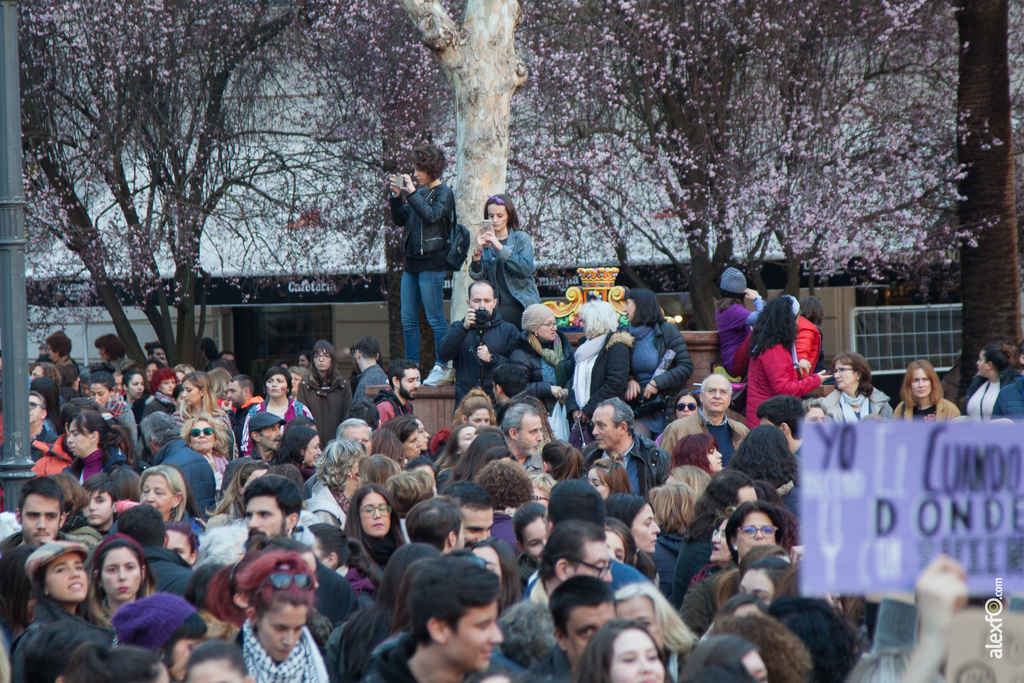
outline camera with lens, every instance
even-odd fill
[[[483,327],[491,321],[492,315],[488,309],[482,307],[475,310],[475,322],[474,327]]]

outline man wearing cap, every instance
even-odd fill
[[[250,436],[253,446],[253,456],[268,462],[274,459],[276,452],[280,445],[283,434],[284,419],[268,411],[260,411],[252,416],[250,420]]]
[[[31,582],[35,604],[33,610],[33,620],[22,637],[15,641],[12,653],[12,681],[18,683],[25,680],[24,672],[25,642],[31,639],[34,633],[48,626],[82,634],[84,638],[98,638],[108,645],[113,641],[113,631],[90,624],[84,617],[89,588],[89,580],[85,565],[90,550],[82,543],[66,541],[51,541],[43,544],[29,555],[25,563],[25,570]]]

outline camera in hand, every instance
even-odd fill
[[[492,318],[492,313],[487,309],[482,307],[475,310],[475,322],[474,327],[480,327],[484,326],[490,322]]]

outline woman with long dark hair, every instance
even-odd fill
[[[275,458],[275,464],[291,464],[296,466],[302,474],[304,483],[314,476],[317,460],[321,454],[320,437],[314,429],[304,426],[294,426],[285,430]]]
[[[532,240],[520,227],[517,213],[508,195],[501,194],[488,197],[484,207],[483,219],[490,222],[490,227],[479,231],[469,270],[470,277],[475,280],[485,280],[495,285],[495,294],[499,302],[494,312],[499,314],[501,319],[520,328],[525,308],[541,302],[535,280],[536,270],[534,260]]]
[[[395,551],[405,543],[402,535],[399,516],[391,499],[383,487],[375,484],[367,484],[358,489],[354,495],[345,524],[344,530],[348,538],[359,541],[368,555],[383,571]]]
[[[352,404],[352,394],[350,386],[337,367],[336,353],[332,344],[325,340],[319,340],[313,346],[313,364],[310,369],[310,377],[300,384],[298,392],[298,400],[308,407],[320,435],[335,436],[339,424],[347,418]]]
[[[666,402],[676,390],[684,386],[693,372],[693,364],[685,342],[676,324],[666,320],[656,296],[650,289],[631,289],[625,300],[626,315],[629,321],[629,333],[635,338],[631,353],[631,368],[625,396],[636,417],[633,428],[644,437],[654,438],[664,430]]]
[[[107,537],[97,546],[89,561],[90,578],[89,605],[93,622],[110,627],[110,618],[123,606],[150,595],[156,591],[155,577],[148,565],[142,548],[136,540],[120,532]]]
[[[819,387],[828,376],[826,370],[800,379],[795,346],[797,327],[796,321],[798,305],[795,298],[783,295],[767,303],[754,327],[751,337],[751,358],[747,380],[746,425],[751,428],[761,424],[756,415],[757,407],[770,397],[786,394],[800,397]]]
[[[66,446],[75,459],[65,470],[78,477],[80,483],[84,483],[90,476],[99,472],[108,472],[117,465],[127,463],[131,465],[131,440],[120,425],[106,421],[97,413],[89,411],[82,413],[71,422],[66,435]]]

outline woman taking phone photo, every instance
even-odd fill
[[[479,232],[469,271],[469,276],[475,280],[485,279],[494,284],[498,300],[497,310],[502,319],[513,324],[520,329],[524,310],[531,305],[541,303],[535,280],[536,273],[532,241],[526,233],[520,230],[517,213],[509,197],[503,193],[493,196],[489,196],[484,208],[484,222]]]
[[[431,144],[423,144],[412,149],[413,175],[392,176],[390,183],[390,205],[392,217],[396,225],[403,228],[401,241],[405,256],[405,265],[401,286],[401,312],[406,358],[418,362],[420,345],[418,314],[421,302],[435,338],[435,353],[448,328],[443,309],[443,284],[447,254],[446,244],[455,210],[455,198],[450,188],[439,179],[447,163],[443,151]],[[444,373],[444,365],[436,364],[424,384],[436,383]]]

